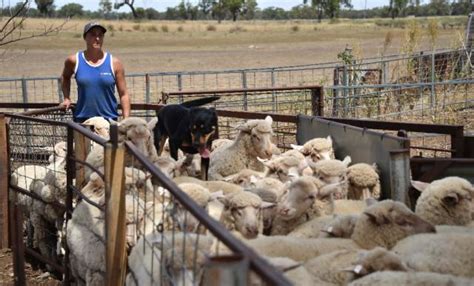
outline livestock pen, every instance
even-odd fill
[[[218,223],[213,220],[142,154],[130,143],[119,144],[115,140],[108,141],[98,137],[82,126],[66,121],[72,117],[70,113],[51,107],[56,104],[44,104],[45,110],[32,110],[29,105],[11,105],[7,107],[28,110],[24,115],[8,113],[0,116],[1,150],[5,150],[0,159],[2,173],[6,177],[23,165],[36,165],[44,167],[58,176],[65,173],[67,182],[61,201],[49,201],[35,191],[34,177],[20,176],[24,187],[13,186],[11,181],[2,181],[0,188],[2,211],[0,218],[2,233],[2,247],[11,246],[13,250],[15,270],[18,284],[22,282],[25,254],[62,278],[67,283],[73,281],[71,276],[69,247],[58,234],[65,231],[74,209],[73,205],[103,214],[107,237],[103,253],[107,268],[103,270],[109,282],[125,279],[124,269],[126,246],[141,245],[143,255],[147,254],[146,249],[151,250],[152,256],[161,249],[153,241],[169,246],[181,244],[183,250],[187,247],[186,241],[193,242],[195,251],[188,257],[185,251],[170,253],[172,260],[184,262],[190,257],[192,268],[202,266],[211,272],[238,269],[242,279],[247,279],[246,273],[255,272],[262,280],[275,285],[288,283],[282,275],[236,239]],[[472,153],[468,137],[464,136],[462,126],[425,125],[367,120],[349,120],[315,117],[310,107],[307,116],[218,109],[220,137],[233,138],[235,125],[247,119],[262,119],[269,115],[273,117],[276,144],[281,148],[288,149],[290,143],[303,143],[310,138],[333,135],[337,158],[347,155],[353,156],[353,162],[376,162],[379,166],[382,184],[385,190],[383,197],[410,202],[408,192],[411,172],[417,180],[421,178],[428,182],[448,174],[462,174],[472,180],[473,159],[465,158]],[[410,156],[410,150],[421,146],[410,146],[411,139],[408,132],[445,133],[451,138],[453,148],[444,151],[450,156],[422,158]],[[104,180],[105,200],[80,192],[84,187],[86,169],[91,167],[85,161],[91,142],[104,148],[104,165],[94,169],[98,178]],[[66,214],[63,224],[61,215],[56,216],[57,221],[48,220],[43,209],[39,217],[40,224],[28,225],[32,209],[15,203],[22,196],[38,207],[52,206],[60,214]],[[198,253],[198,244],[209,237],[221,244],[212,246],[213,254],[201,265],[202,253]],[[52,163],[61,158],[53,149],[60,141],[67,142],[67,152],[65,170]],[[159,109],[159,105],[138,104],[132,106],[134,116],[145,117]],[[160,235],[139,240],[150,225]],[[194,217],[199,223],[196,234],[187,230],[187,225]],[[146,179],[152,179],[160,185],[161,189],[147,189]],[[170,279],[170,273],[163,270],[158,279]],[[217,255],[222,250],[233,255],[224,257]],[[62,188],[59,182],[53,182],[54,190]],[[129,170],[130,166],[138,167],[137,171]],[[194,269],[188,278],[193,279],[195,273]],[[151,264],[160,262],[151,257]],[[184,210],[178,218],[177,209]],[[47,244],[40,240],[48,236]],[[313,100],[306,103],[311,107],[311,102],[324,102]],[[394,134],[386,130],[400,131]],[[117,138],[113,131],[111,138]],[[146,223],[139,225],[140,219]],[[112,257],[112,252],[120,256]],[[205,275],[203,279],[211,279]],[[133,183],[142,180],[140,184]]]

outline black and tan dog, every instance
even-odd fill
[[[193,154],[199,153],[206,169],[202,169],[207,177],[207,170],[209,161],[210,149],[214,135],[217,130],[218,119],[217,114],[214,108],[210,108],[198,107],[219,99],[221,97],[209,97],[185,102],[181,104],[176,104],[166,105],[157,112],[158,122],[154,130],[154,142],[159,154],[161,155],[166,139],[169,138],[170,156],[178,161],[178,149],[181,149],[184,153]]]

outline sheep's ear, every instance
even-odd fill
[[[300,152],[302,152],[304,147],[305,146],[301,145],[290,144],[291,148]]]
[[[445,196],[442,199],[442,200],[444,204],[449,206],[453,206],[459,203],[460,198],[459,198],[458,194],[457,194],[453,192],[449,193]]]
[[[247,133],[251,131],[251,127],[246,123],[244,123],[242,124],[237,126],[236,129],[240,131],[245,132]]]
[[[268,166],[268,165],[270,161],[269,159],[263,159],[257,156],[257,160],[267,166]]]
[[[369,221],[376,225],[382,225],[388,223],[389,221],[382,213],[372,210],[369,209],[364,211],[363,214],[367,215],[367,216],[369,219]]]
[[[379,171],[378,167],[376,163],[374,163],[371,165],[375,172],[379,173]]]
[[[302,265],[302,263],[300,262],[295,261],[291,259],[286,259],[279,261],[271,260],[270,263],[272,265],[277,269],[283,272],[285,272],[296,268]]]
[[[223,181],[227,182],[231,182],[237,175],[238,174],[233,174],[231,175],[230,175],[226,177],[223,178]]]
[[[265,117],[265,121],[271,125],[273,122],[273,121],[272,117],[268,115],[268,116]]]
[[[332,137],[329,135],[330,136],[326,136],[328,137],[326,138],[328,142],[332,145],[333,141],[332,142]]]
[[[343,160],[342,162],[347,168],[351,162],[351,158],[350,156],[346,156]]]
[[[217,200],[223,204],[225,207],[228,203],[228,201],[226,197],[227,196],[220,196],[222,197],[217,197]]]
[[[224,194],[222,190],[219,190],[219,191],[211,193],[209,201],[219,200],[219,199],[224,197]]]
[[[363,266],[359,264],[360,265],[355,265],[355,266],[343,269],[342,270],[342,271],[351,272],[359,276],[364,276],[368,274],[368,271]]]
[[[147,123],[147,127],[149,130],[153,130],[155,127],[158,121],[158,117],[154,117],[150,120],[151,121]]]
[[[262,201],[262,202],[260,206],[261,210],[262,209],[270,208],[276,206],[276,205],[277,204],[273,203]]]
[[[431,184],[429,183],[413,180],[411,180],[411,184],[413,187],[414,188],[419,191],[422,192]]]

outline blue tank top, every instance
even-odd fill
[[[75,121],[80,122],[95,116],[100,116],[108,119],[112,119],[116,120],[118,116],[117,107],[117,101],[115,95],[115,76],[112,62],[112,55],[105,53],[103,61],[97,65],[93,65],[87,62],[83,52],[77,52],[76,57],[75,78],[76,78],[78,93],[78,98],[74,115]]]

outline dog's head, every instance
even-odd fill
[[[208,158],[210,154],[209,148],[214,134],[216,132],[218,123],[217,114],[214,108],[190,108],[190,125],[191,141],[192,147],[196,148],[200,154],[204,158]]]

